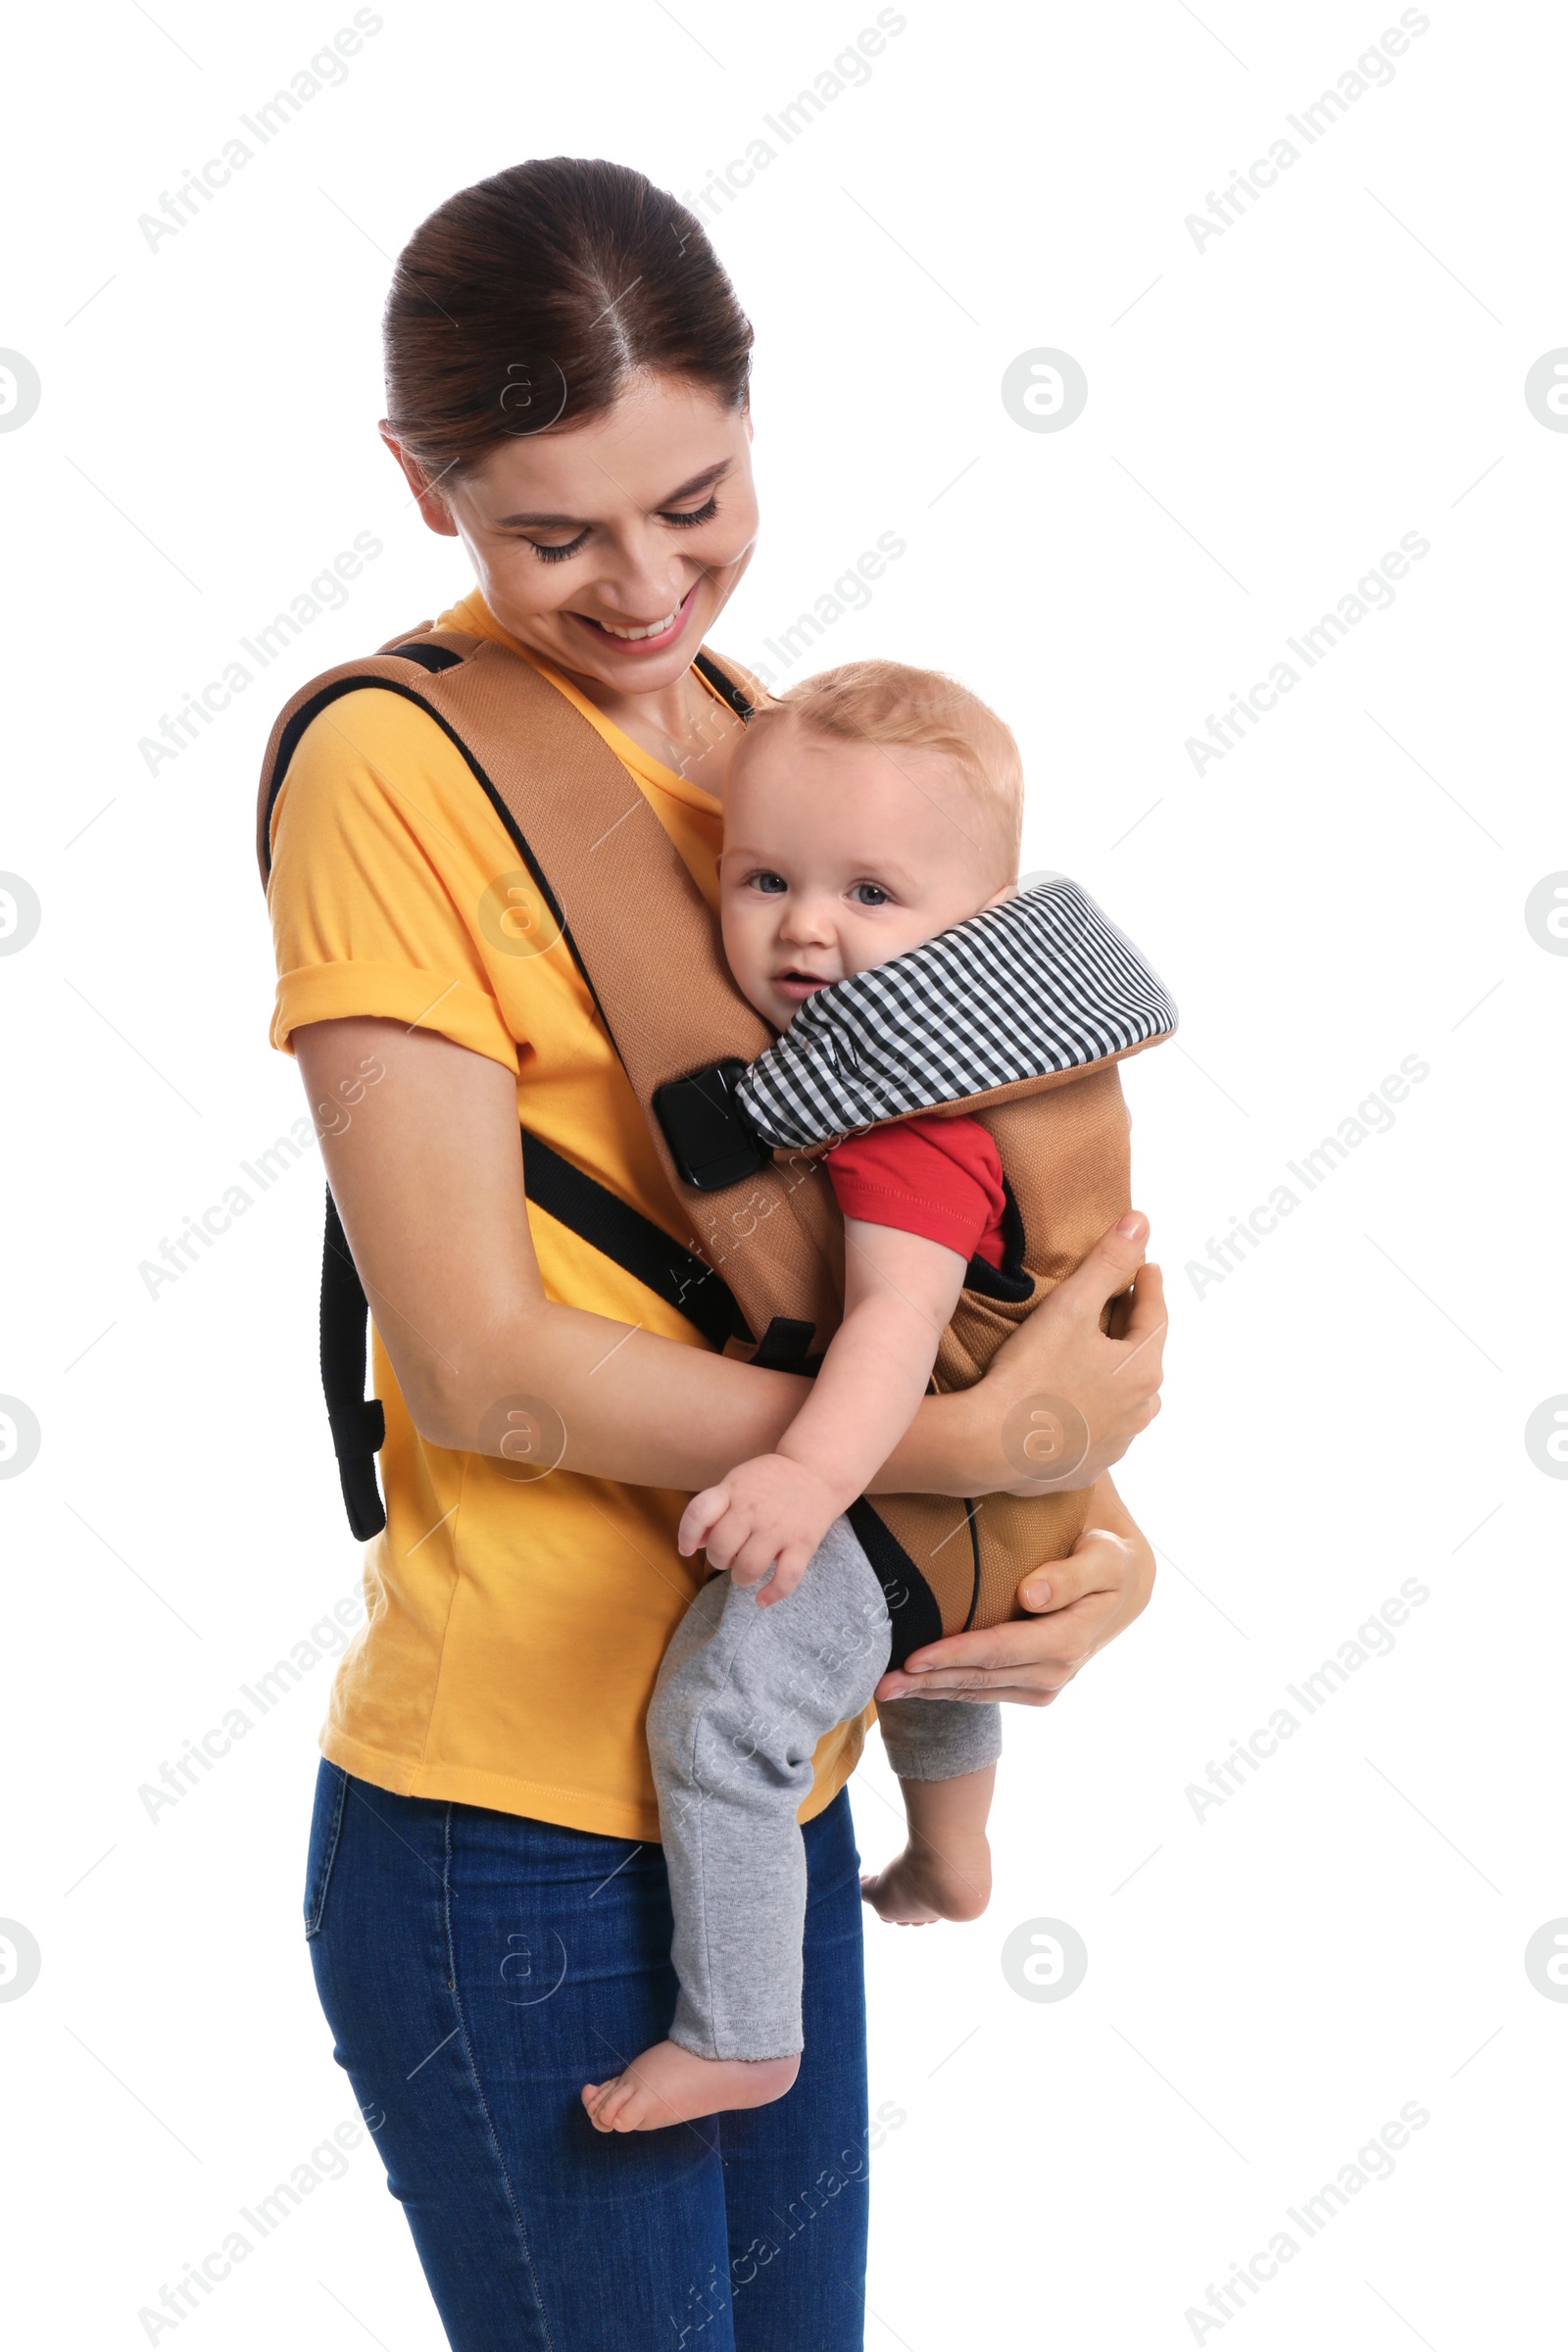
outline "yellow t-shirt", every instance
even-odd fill
[[[689,1494],[563,1473],[515,1484],[493,1458],[430,1446],[413,1426],[379,1338],[372,1331],[372,1384],[385,1408],[386,1442],[378,1458],[388,1526],[365,1550],[367,1624],[339,1667],[320,1742],[325,1755],[357,1776],[401,1793],[482,1805],[610,1836],[655,1841],[660,1832],[643,1727],[663,1647],[705,1573],[675,1551],[675,1529]],[[279,975],[270,1041],[284,1051],[299,1025],[349,1015],[379,1015],[433,1029],[515,1072],[520,1121],[679,1241],[684,1229],[634,1095],[565,946],[528,957],[496,952],[477,921],[486,887],[517,866],[516,848],[459,753],[429,716],[402,697],[369,688],[338,699],[300,739],[273,810],[270,900]],[[679,1313],[530,1202],[530,1228],[548,1298],[694,1346],[706,1345]],[[638,783],[710,902],[716,908],[719,806],[611,724],[561,673],[524,654],[599,732]],[[835,1797],[859,1756],[863,1725],[843,1725],[819,1744],[806,1820]],[[473,592],[439,623],[518,647]]]

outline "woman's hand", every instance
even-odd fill
[[[1142,1263],[1150,1226],[1141,1212],[1128,1211],[999,1350],[975,1394],[986,1409],[988,1430],[999,1432],[1006,1491],[1021,1494],[1093,1487],[1158,1411],[1166,1313],[1159,1268]],[[1111,1297],[1118,1297],[1115,1339],[1100,1331],[1101,1311]],[[1037,1461],[1045,1475],[1032,1484],[1026,1475]]]
[[[1019,1588],[1019,1603],[1033,1614],[1029,1620],[1008,1622],[985,1632],[959,1634],[912,1653],[903,1669],[884,1676],[874,1694],[877,1699],[929,1696],[949,1699],[1004,1700],[1039,1707],[1050,1703],[1088,1660],[1142,1613],[1153,1587],[1153,1551],[1105,1477],[1099,1482],[1091,1501],[1091,1520],[1067,1558],[1031,1571]]]
[[[1025,1495],[1094,1487],[1157,1412],[1166,1313],[1159,1268],[1142,1263],[1150,1225],[1139,1212],[1129,1212],[1098,1242],[1075,1271],[1061,1281],[998,1351],[984,1377],[969,1389],[926,1399],[910,1429],[867,1489],[868,1493],[931,1492],[962,1496],[1007,1492]],[[1111,1298],[1118,1298],[1113,1337],[1100,1329],[1100,1315]],[[1037,1461],[1049,1475],[1030,1478]]]

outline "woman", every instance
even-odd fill
[[[508,924],[518,853],[460,751],[418,704],[364,689],[324,707],[297,742],[273,811],[271,900],[280,975],[273,1042],[297,1054],[375,1327],[388,1527],[367,1558],[368,1624],[341,1669],[324,1736],[306,1909],[319,1994],[457,2352],[584,2352],[694,2341],[760,2352],[839,2352],[860,2342],[868,2146],[858,1880],[845,1786],[863,1729],[846,1724],[820,1745],[806,1822],[810,1878],[804,2067],[788,2097],[755,2113],[623,2138],[595,2134],[578,2092],[664,2034],[673,2005],[667,1898],[642,1724],[659,1658],[702,1573],[674,1550],[687,1497],[773,1442],[798,1408],[799,1380],[713,1352],[677,1310],[524,1199],[518,1123],[674,1237],[682,1230],[635,1099],[577,968],[546,931]],[[479,584],[444,623],[512,648],[595,728],[647,797],[712,905],[723,775],[744,716],[692,661],[750,560],[758,522],[749,463],[749,327],[696,220],[629,170],[562,160],[512,170],[443,205],[402,255],[385,320],[391,415],[381,428],[431,529],[463,540]],[[1162,1308],[1154,1270],[1140,1274],[1126,1340],[1101,1335],[1099,1305],[1139,1268],[1146,1225],[1128,1218],[1028,1323],[974,1391],[925,1402],[879,1489],[975,1495],[1014,1483],[1000,1438],[1009,1408],[1032,1394],[1070,1395],[1097,1437],[1079,1479],[1094,1490],[1089,1534],[1021,1594],[1034,1619],[934,1644],[881,1687],[1044,1702],[1146,1603],[1152,1560],[1104,1473],[1155,1410]],[[519,1411],[560,1433],[544,1465],[503,1455]]]

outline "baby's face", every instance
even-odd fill
[[[791,723],[772,727],[738,762],[726,788],[720,883],[723,943],[730,969],[749,1002],[777,1029],[786,1027],[803,1002],[819,988],[888,961],[1009,894],[995,887],[995,854],[984,841],[967,781],[952,760],[927,751],[843,742]]]

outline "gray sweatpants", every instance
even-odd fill
[[[880,1586],[846,1519],[836,1520],[792,1595],[766,1609],[725,1575],[714,1576],[695,1597],[666,1650],[649,1713],[648,1731],[674,1918],[672,1955],[680,1985],[671,2038],[703,2057],[757,2060],[800,2052],[803,2046],[801,2001],[807,1866],[796,1813],[811,1788],[813,1749],[823,1734],[862,1712],[891,1655],[891,1628]],[[908,1699],[883,1704],[878,1711],[889,1760],[901,1780],[942,1780],[979,1770],[1001,1754],[1000,1708],[992,1703]]]

